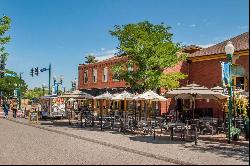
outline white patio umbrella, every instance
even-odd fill
[[[112,100],[119,101],[124,100],[124,105],[125,119],[125,124],[126,122],[126,117],[127,109],[127,105],[126,101],[129,100],[133,100],[133,98],[135,95],[126,91],[123,91],[123,92],[114,96],[113,96]]]
[[[67,93],[63,93],[65,94],[59,97],[64,98],[66,98],[65,102],[65,110],[67,110],[68,110],[67,108],[67,104],[66,104],[69,100],[70,102],[74,101],[77,101],[78,103],[77,99],[82,99],[86,100],[89,99],[93,99],[93,96],[87,93],[83,92],[79,90],[75,90],[75,91]],[[67,117],[69,117],[69,126],[70,124],[70,116]],[[70,110],[71,115],[72,114],[72,110]],[[67,111],[68,115],[69,115],[68,111]]]
[[[62,98],[72,98],[87,99],[93,99],[93,96],[87,93],[79,91],[80,90],[78,90],[68,93],[63,94],[65,95],[59,96]]]
[[[111,94],[107,91],[107,92],[104,93],[98,96],[94,97],[94,99],[99,100],[101,101],[100,105],[101,119],[101,131],[103,129],[102,126],[103,112],[103,100],[107,100],[105,101],[110,100],[115,96]]]
[[[165,93],[165,95],[167,98],[184,99],[192,99],[192,103],[193,118],[194,118],[195,100],[196,99],[210,99],[219,100],[228,98],[229,97],[223,94],[218,91],[217,92],[215,87],[214,89],[215,91],[210,90],[207,88],[206,87],[195,84],[191,84],[184,87],[181,87]]]
[[[164,101],[168,100],[164,97],[159,95],[151,90],[147,91],[139,95],[134,97],[135,100],[144,100],[159,101]]]
[[[139,95],[134,97],[135,100],[139,100],[152,101],[164,101],[168,100],[164,97],[159,95],[151,90],[147,91]],[[154,140],[155,138],[155,126],[154,128]],[[146,114],[146,111],[145,112]]]

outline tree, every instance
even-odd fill
[[[91,63],[95,63],[99,61],[95,59],[96,57],[90,54],[89,54],[85,57],[86,59],[85,63],[90,64]]]
[[[9,17],[5,16],[4,15],[1,19],[0,17],[0,69],[1,77],[2,79],[4,75],[4,71],[8,55],[10,55],[5,51],[5,47],[4,49],[3,45],[10,41],[10,36],[4,36],[4,33],[5,35],[6,31],[8,31],[10,27],[11,19]]]
[[[11,74],[15,74],[17,76],[5,76],[5,77],[0,79],[0,91],[2,92],[3,96],[6,96],[8,98],[14,95],[14,91],[16,88],[20,88],[20,94],[23,96],[26,91],[28,86],[27,85],[24,80],[19,77],[16,72],[8,70],[7,69],[5,73]]]
[[[129,59],[124,63],[118,64],[114,66],[112,70],[114,75],[117,79],[121,79],[128,83],[134,91],[142,90],[155,89],[159,89],[160,87],[169,88],[175,88],[179,86],[179,80],[183,79],[187,76],[179,72],[173,73],[168,74],[163,72],[166,68],[172,67],[181,61],[185,60],[186,54],[181,53],[182,46],[178,43],[174,43],[172,40],[173,33],[172,35],[169,31],[170,27],[166,26],[162,23],[158,25],[154,25],[147,21],[134,24],[129,24],[120,26],[116,25],[113,30],[109,31],[111,35],[118,38],[119,42],[118,50],[120,55],[124,55]],[[135,70],[128,70],[129,66],[135,68]]]
[[[2,16],[4,17],[0,18],[0,45],[6,44],[6,43],[10,41],[10,36],[3,36],[10,28],[11,19],[7,16]]]
[[[42,95],[43,97],[43,89],[39,87],[35,87],[35,88],[27,90],[27,91],[24,96],[24,98],[31,99],[29,100],[34,99],[39,99]],[[48,93],[47,89],[45,93]]]
[[[249,113],[249,101],[247,97],[247,96],[242,95],[241,92],[234,92],[233,95],[233,105],[234,115],[235,117],[240,116],[242,116],[244,119],[248,117]]]

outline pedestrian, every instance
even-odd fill
[[[16,118],[17,112],[17,103],[15,99],[13,103],[12,103],[13,117],[14,118]]]
[[[9,109],[8,102],[7,104],[6,100],[4,100],[2,105],[4,112],[4,118],[8,118],[8,113]]]

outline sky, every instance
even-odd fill
[[[36,67],[41,68],[48,67],[51,62],[52,69],[52,76],[64,76],[63,85],[67,89],[71,89],[71,80],[78,78],[78,65],[84,63],[86,54],[93,54],[97,56],[100,61],[113,55],[117,52],[118,40],[110,35],[108,30],[113,30],[115,25],[123,25],[131,23],[136,23],[147,20],[154,24],[159,24],[162,22],[171,27],[170,31],[173,35],[174,42],[179,42],[184,45],[189,45],[193,44],[207,47],[243,33],[249,31],[249,0],[210,0],[206,1],[200,0],[0,0],[0,17],[7,15],[12,19],[11,28],[7,33],[13,39],[5,46],[9,55],[6,67],[18,73],[23,72],[22,76],[29,86],[29,88],[37,87],[41,87],[43,83],[48,84],[49,75],[47,71],[39,74],[40,76],[30,77],[30,69]]]

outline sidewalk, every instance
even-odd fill
[[[172,141],[166,136],[157,136],[155,141],[152,136],[130,135],[126,135],[113,131],[105,131],[96,130],[88,128],[82,128],[70,127],[64,123],[66,125],[57,126],[50,122],[41,121],[38,125],[31,125],[38,128],[70,136],[79,139],[81,139],[103,145],[121,149],[127,151],[132,151],[132,152],[150,156],[157,158],[161,158],[173,163],[178,164],[207,164],[212,165],[216,164],[231,165],[233,164],[238,165],[248,165],[249,159],[249,147],[242,146],[236,145],[232,145],[222,143],[199,140],[196,147],[193,142],[176,141]],[[16,121],[26,124],[28,124],[28,120],[21,118],[14,119],[10,118],[9,120]]]

